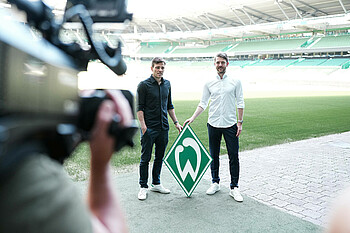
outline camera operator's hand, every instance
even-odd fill
[[[90,142],[90,146],[92,159],[92,163],[102,163],[106,164],[110,159],[113,153],[114,148],[115,138],[108,134],[108,129],[114,115],[119,114],[121,121],[121,126],[125,126],[130,125],[133,118],[130,106],[128,102],[124,96],[120,91],[116,90],[106,90],[107,95],[112,100],[105,100],[101,105],[96,117],[96,121],[92,130]]]
[[[88,196],[88,203],[93,216],[93,227],[95,232],[128,232],[125,220],[115,194],[112,183],[109,161],[114,151],[115,138],[114,138],[108,134],[108,128],[115,113],[120,115],[122,125],[129,125],[132,119],[132,114],[130,106],[124,96],[118,91],[106,91],[111,99],[112,100],[106,100],[101,104],[97,114],[95,123],[93,128],[90,142],[91,156],[91,169],[90,182]]]

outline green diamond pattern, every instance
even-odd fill
[[[211,156],[209,154],[192,129],[188,123],[183,129],[175,141],[168,153],[164,159],[164,162],[174,177],[188,197],[190,197],[195,188],[208,168],[212,160]]]

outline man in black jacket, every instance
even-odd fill
[[[142,148],[141,152],[140,171],[140,178],[139,182],[140,186],[140,190],[138,194],[138,199],[143,200],[147,199],[148,185],[148,169],[151,158],[153,145],[155,144],[155,156],[152,173],[152,188],[149,190],[166,194],[171,192],[160,184],[160,176],[163,159],[168,141],[169,124],[167,115],[168,113],[179,132],[183,129],[176,117],[174,107],[172,103],[171,92],[171,86],[169,81],[163,78],[164,71],[166,63],[162,58],[156,57],[152,60],[152,67],[151,65],[152,74],[149,78],[139,83],[137,90],[137,98],[138,102],[137,109],[137,115],[141,128],[141,144]]]

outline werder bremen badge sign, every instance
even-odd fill
[[[166,165],[188,197],[190,197],[195,188],[198,184],[211,163],[212,159],[211,157],[198,138],[188,123],[183,129],[175,141],[168,153],[164,159]]]

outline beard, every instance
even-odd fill
[[[224,67],[218,67],[217,70],[218,74],[224,74],[226,72],[226,68]]]

